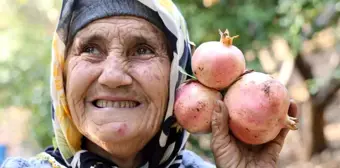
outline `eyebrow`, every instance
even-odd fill
[[[136,44],[143,43],[150,43],[155,45],[156,43],[156,41],[150,39],[145,37],[144,35],[140,34],[138,35],[133,35],[129,36],[126,38],[127,42],[128,43],[136,45]]]

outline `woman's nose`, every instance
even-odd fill
[[[106,86],[110,88],[116,88],[132,84],[132,78],[128,73],[127,74],[128,70],[125,64],[124,66],[124,62],[112,56],[111,57],[107,57],[107,59],[104,64],[103,70],[98,80],[99,83]]]

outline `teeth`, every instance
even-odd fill
[[[104,101],[106,102],[106,106],[103,107],[112,107],[114,102],[110,101]]]
[[[125,104],[123,100],[122,102],[118,102],[119,104],[119,108],[125,108]]]
[[[137,106],[136,102],[127,103],[130,105],[127,107],[132,108]]]
[[[113,102],[113,105],[109,107],[117,108],[121,108],[120,103],[118,102]]]
[[[96,102],[96,106],[100,107],[101,108],[133,108],[137,106],[137,103],[133,101],[113,101],[101,100],[97,100]]]
[[[109,107],[118,108],[121,106],[119,106],[119,102],[112,102],[112,106]]]

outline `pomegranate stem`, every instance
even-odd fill
[[[198,79],[194,76],[189,74],[180,66],[178,66],[180,72],[185,75],[191,77],[193,79]]]
[[[287,117],[286,121],[285,126],[291,130],[297,130],[298,128],[297,123],[299,122],[298,119],[298,118],[287,116]]]
[[[226,46],[231,46],[233,44],[233,40],[234,38],[238,38],[240,36],[238,35],[230,37],[229,32],[228,28],[227,30],[226,28],[225,32],[223,32],[219,29],[220,38],[220,42],[222,43]]]

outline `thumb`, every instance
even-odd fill
[[[228,110],[226,106],[223,101],[219,100],[218,100],[215,105],[215,107],[212,116],[212,141],[216,141],[212,143],[215,144],[224,143],[230,139],[229,135],[228,118],[229,120]]]

